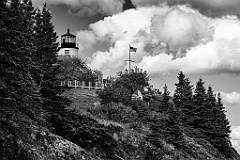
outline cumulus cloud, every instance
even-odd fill
[[[85,31],[81,31],[77,32],[77,38],[80,50],[80,51],[86,49],[90,48],[95,44],[97,43],[97,37],[93,31],[87,30]]]
[[[239,104],[240,107],[240,93],[239,93],[235,91],[231,92],[232,93],[227,93],[220,91],[222,99],[229,104],[234,105]]]
[[[152,29],[153,33],[158,39],[163,41],[169,44],[171,48],[171,49],[175,50],[181,48],[185,49],[190,47],[195,46],[201,43],[205,43],[211,40],[212,40],[213,34],[213,28],[209,26],[209,22],[208,18],[203,17],[201,14],[191,9],[182,6],[181,8],[179,7],[174,7],[167,12],[166,14],[160,15],[155,15],[152,19]]]
[[[139,7],[136,9],[131,9],[121,13],[112,16],[106,17],[102,20],[92,24],[89,27],[90,29],[81,33],[85,37],[89,35],[89,41],[93,44],[97,43],[96,41],[106,42],[110,44],[110,48],[104,52],[97,52],[93,54],[91,66],[102,70],[106,74],[110,74],[114,75],[116,72],[127,68],[127,63],[123,61],[128,58],[128,46],[130,44],[138,48],[137,53],[132,53],[132,59],[136,62],[132,65],[138,66],[146,70],[151,76],[155,76],[173,71],[181,70],[188,74],[198,74],[200,73],[207,74],[229,73],[240,74],[240,48],[239,44],[240,38],[240,22],[237,17],[232,16],[228,16],[221,18],[210,18],[201,14],[196,10],[184,5],[173,6],[163,5],[158,6],[144,7]],[[112,68],[106,68],[107,63]],[[166,49],[162,44],[166,44]]]
[[[47,3],[50,4],[64,4],[70,7],[73,11],[71,11],[71,13],[76,12],[75,15],[78,16],[91,16],[100,14],[103,15],[112,15],[120,12],[123,10],[123,6],[125,2],[124,0],[48,0]],[[34,5],[37,6],[41,5],[47,1],[43,0],[33,0]]]
[[[240,154],[240,126],[232,126],[231,129],[232,131],[230,135],[232,144],[235,149],[236,149],[239,154]]]

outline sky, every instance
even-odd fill
[[[77,42],[80,48],[79,55],[82,59],[86,60],[91,68],[101,70],[105,77],[110,76],[115,76],[117,72],[122,71],[128,68],[128,64],[124,60],[128,59],[129,48],[129,44],[137,49],[137,53],[131,52],[131,58],[135,61],[132,65],[146,70],[151,79],[150,83],[156,88],[162,89],[166,83],[172,94],[175,88],[174,84],[177,83],[177,75],[181,70],[189,79],[194,87],[201,77],[205,83],[205,87],[212,86],[215,92],[220,92],[227,112],[226,114],[232,126],[231,138],[234,146],[240,154],[240,46],[240,0],[32,0],[35,7],[41,7],[45,1],[49,9],[53,16],[52,21],[59,36],[65,33],[69,27],[71,32],[77,36]]]

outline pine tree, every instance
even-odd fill
[[[190,82],[188,78],[186,78],[184,74],[182,73],[184,72],[180,72],[178,76],[178,83],[175,84],[176,88],[174,95],[174,101],[177,108],[181,108],[187,105],[191,105],[192,103],[192,85],[190,85]]]
[[[208,87],[207,94],[206,102],[209,104],[207,105],[214,106],[216,105],[216,97],[215,99],[216,95],[215,95],[213,90],[210,84]]]
[[[165,139],[169,142],[176,145],[177,147],[181,147],[183,143],[183,128],[182,123],[180,118],[179,113],[176,108],[175,105],[171,99],[169,101],[168,111],[169,117],[168,121],[166,125],[165,132]]]
[[[206,99],[202,105],[200,107],[198,111],[198,116],[199,118],[198,123],[198,128],[202,128],[201,129],[205,135],[206,139],[214,146],[227,156],[228,156],[231,144],[229,135],[231,131],[230,130],[229,122],[226,117],[225,112],[226,112],[224,108],[222,103],[220,94],[218,93],[217,99],[216,101],[216,96],[211,86],[209,86],[206,95]]]
[[[38,87],[39,87],[42,98],[45,99],[45,102],[52,102],[56,99],[58,94],[58,90],[56,88],[57,83],[58,85],[58,80],[57,78],[59,73],[58,60],[57,58],[58,50],[57,36],[55,30],[54,32],[54,27],[51,21],[52,16],[51,15],[47,9],[46,2],[43,7],[42,11],[38,10],[35,19],[36,20],[35,25],[35,45],[37,46],[37,50],[35,55],[34,56],[34,60],[37,65],[36,70],[37,68],[37,72],[35,73],[35,77]]]
[[[213,135],[214,138],[211,140],[215,147],[222,151],[227,157],[229,153],[228,152],[229,147],[231,147],[230,136],[230,131],[231,133],[229,122],[227,118],[226,117],[226,112],[222,102],[222,99],[220,93],[218,93],[217,96],[217,100],[213,110],[213,116],[215,124]]]
[[[193,99],[196,105],[198,106],[202,105],[205,101],[207,97],[206,92],[206,90],[204,86],[204,83],[201,78],[200,78],[198,82],[196,84],[196,89],[194,90],[194,94]]]
[[[206,118],[205,117],[201,117],[203,113],[201,112],[205,112],[206,102],[207,97],[206,90],[204,86],[204,83],[201,78],[200,78],[198,82],[196,83],[196,87],[194,91],[193,100],[193,109],[190,116],[188,121],[189,121],[190,126],[196,128],[200,125],[202,125],[198,123],[201,122],[202,124],[202,118]]]
[[[200,104],[198,105],[196,105],[196,109],[195,111],[196,115],[192,124],[193,127],[196,128],[200,129],[207,139],[207,140],[211,139],[211,133],[214,129],[214,122],[215,124],[213,117],[213,109],[216,101],[214,96],[213,91],[211,86],[208,86],[207,93],[203,94],[204,92],[204,90],[200,84],[200,80],[199,82],[199,86],[195,89],[199,91],[201,87],[202,88],[201,97],[199,93],[197,98],[202,99],[204,100],[200,102],[195,101],[196,104]]]
[[[1,74],[2,84],[8,89],[3,89],[6,95],[4,95],[7,99],[11,99],[12,106],[21,106],[27,108],[32,100],[33,96],[34,86],[34,82],[31,75],[29,71],[30,64],[32,64],[31,55],[31,43],[30,39],[31,35],[31,28],[33,23],[31,23],[31,16],[29,19],[28,15],[32,14],[30,9],[26,7],[32,5],[27,1],[13,0],[8,3],[7,7],[3,8],[2,12],[2,16],[3,20],[1,23],[1,32],[2,36],[1,43]],[[1,5],[1,7],[4,7],[4,1]]]
[[[184,76],[183,72],[181,72],[179,73],[177,79],[178,77],[178,83],[175,84],[176,88],[175,92],[174,93],[174,102],[177,108],[180,108],[181,107],[183,102],[182,103],[182,99],[184,92],[183,94],[183,89],[185,85],[185,74]]]
[[[218,117],[217,118],[217,123],[219,124],[221,132],[222,131],[223,131],[223,135],[227,141],[227,143],[225,144],[229,145],[229,139],[230,139],[229,135],[231,131],[230,128],[229,122],[226,116],[226,111],[224,106],[223,105],[221,95],[218,91],[217,98],[217,102],[216,106],[217,110],[218,111],[220,112]]]
[[[174,94],[174,102],[176,106],[176,109],[180,112],[181,118],[181,120],[185,123],[187,123],[188,118],[191,114],[193,110],[192,101],[192,85],[190,85],[190,82],[188,78],[186,78],[182,71],[178,75],[178,83],[174,84],[176,85],[176,88]]]
[[[168,105],[170,97],[170,91],[169,93],[166,83],[163,88],[164,92],[163,90],[162,99],[162,109],[160,110],[164,111],[167,111],[168,109]]]

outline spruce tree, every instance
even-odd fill
[[[178,83],[175,84],[176,88],[174,94],[174,102],[177,108],[180,108],[181,107],[183,102],[182,103],[182,99],[184,92],[183,94],[183,89],[185,85],[185,74],[184,76],[183,72],[181,72],[179,73],[177,79],[178,77]]]
[[[189,80],[183,73],[184,72],[180,72],[178,75],[178,83],[175,84],[176,88],[174,94],[174,102],[176,106],[176,109],[179,111],[181,116],[181,120],[185,123],[187,123],[188,118],[191,114],[193,110],[192,99],[192,85],[190,85],[190,81]]]
[[[206,94],[206,90],[204,86],[204,83],[201,78],[200,78],[198,82],[196,83],[196,87],[194,91],[194,94],[193,99],[195,103],[195,105],[199,106],[203,104],[206,100],[207,96]]]
[[[210,139],[212,130],[213,132],[214,125],[213,112],[213,108],[215,104],[216,101],[214,96],[213,91],[211,86],[208,87],[207,91],[208,92],[204,94],[204,91],[203,82],[198,81],[196,89],[194,97],[195,103],[195,111],[196,115],[194,116],[194,120],[192,124],[190,125],[192,126],[201,130],[201,131],[204,135],[205,139],[206,137],[208,141]],[[201,90],[202,92],[199,91]],[[201,101],[198,101],[199,100]]]
[[[215,95],[213,90],[211,86],[212,85],[209,85],[207,91],[207,95],[206,102],[209,104],[207,105],[214,106],[216,105],[216,97],[215,99],[216,95]]]
[[[202,112],[205,112],[206,102],[207,97],[206,90],[204,86],[204,83],[201,78],[200,78],[198,82],[196,83],[196,87],[194,91],[193,100],[193,111],[189,119],[189,123],[192,127],[197,128],[199,126],[199,122],[202,121]]]
[[[170,91],[169,93],[166,83],[163,88],[162,101],[162,109],[161,110],[165,112],[168,110],[168,105],[170,97]]]
[[[229,155],[228,151],[230,150],[231,144],[229,135],[231,131],[230,130],[229,122],[226,117],[225,112],[226,112],[223,106],[222,100],[220,94],[218,93],[217,99],[211,86],[209,86],[206,94],[207,96],[205,102],[204,100],[204,105],[201,105],[201,107],[198,112],[199,119],[199,123],[198,127],[201,129],[204,134],[206,139],[214,146],[227,156]]]
[[[230,131],[231,133],[229,122],[227,118],[226,117],[226,111],[223,105],[222,100],[220,93],[218,93],[217,96],[217,100],[213,110],[214,121],[215,123],[214,131],[214,135],[212,141],[215,147],[219,149],[221,151],[227,156],[228,156],[228,150],[230,146],[231,148],[230,135]]]
[[[218,91],[217,97],[217,101],[216,106],[218,112],[219,110],[219,116],[217,118],[217,123],[219,124],[221,132],[222,131],[223,131],[223,135],[227,141],[228,146],[229,144],[229,139],[230,139],[229,135],[231,131],[230,128],[229,122],[226,116],[226,111],[224,106],[223,105],[221,95]]]
[[[165,131],[165,136],[164,138],[169,142],[177,146],[177,147],[181,147],[183,144],[183,128],[182,123],[180,118],[179,113],[176,108],[175,105],[171,99],[170,98],[169,103],[168,109],[169,119],[167,121]]]
[[[185,74],[182,73],[184,72],[180,72],[178,75],[178,83],[175,84],[176,87],[174,95],[174,101],[177,108],[183,109],[184,106],[191,105],[192,103],[192,85],[190,85],[190,82],[188,78],[186,78]]]
[[[31,75],[29,71],[30,65],[32,64],[31,53],[31,39],[30,41],[31,33],[31,28],[33,23],[31,23],[31,17],[28,17],[29,14],[33,14],[27,6],[31,6],[31,3],[28,3],[28,1],[13,0],[8,3],[7,7],[2,1],[1,7],[6,7],[1,10],[3,20],[1,23],[1,59],[1,78],[2,84],[8,89],[3,89],[6,95],[4,95],[7,99],[11,99],[12,106],[24,107],[28,107],[32,100],[33,96],[34,86],[34,82]]]
[[[58,51],[57,35],[55,31],[54,32],[54,27],[51,21],[52,16],[51,15],[47,9],[46,2],[43,7],[42,11],[38,10],[35,19],[36,20],[35,25],[35,45],[37,46],[37,50],[34,56],[35,63],[37,64],[35,75],[35,79],[40,90],[41,95],[45,102],[45,104],[52,102],[58,99],[58,91],[56,87],[58,83],[58,79],[57,79],[59,72],[58,61],[57,57]]]

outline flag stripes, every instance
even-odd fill
[[[131,46],[130,47],[130,52],[136,52],[137,50],[138,49]]]

